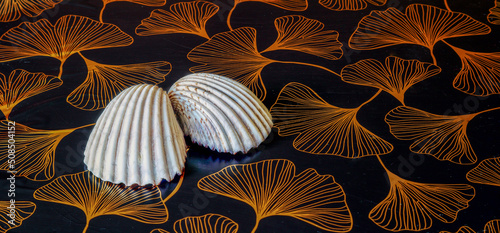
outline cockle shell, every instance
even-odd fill
[[[189,135],[194,142],[218,151],[223,152],[235,153],[240,152],[246,153],[251,149],[256,147],[266,139],[270,132],[272,127],[272,118],[270,113],[264,105],[248,88],[236,81],[222,76],[203,73],[198,73],[185,76],[177,81],[169,90],[169,96],[181,126],[185,135]]]
[[[130,87],[118,94],[107,106],[99,118],[90,136],[84,152],[85,157],[84,162],[92,173],[103,180],[115,183],[123,183],[128,186],[134,184],[143,185],[160,183],[163,178],[170,182],[178,174],[182,174],[186,157],[186,146],[183,134],[175,116],[167,94],[164,90],[154,85],[143,84]]]

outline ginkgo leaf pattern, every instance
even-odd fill
[[[390,190],[388,196],[371,210],[368,217],[377,225],[386,230],[393,231],[401,231],[405,230],[412,231],[419,231],[429,229],[432,225],[434,219],[447,223],[455,221],[459,211],[468,208],[470,201],[475,197],[475,190],[472,186],[465,184],[433,184],[412,182],[401,178],[394,174],[388,171],[387,173],[390,181]]]
[[[278,33],[278,36],[275,42],[263,52],[278,50],[292,50],[307,53],[331,60],[336,60],[340,58],[343,53],[341,49],[342,45],[338,40],[338,32],[331,30],[324,30],[324,24],[317,20],[311,19],[298,15],[291,15],[277,18],[274,23]]]
[[[140,36],[146,36],[166,34],[177,33],[183,33],[194,34],[209,39],[208,34],[205,29],[206,23],[210,18],[218,12],[219,7],[213,3],[202,1],[193,1],[191,2],[183,2],[172,4],[169,11],[161,9],[154,10],[148,18],[144,19],[136,29],[136,34]]]
[[[411,152],[431,155],[440,160],[461,164],[472,164],[476,162],[477,158],[466,134],[466,129],[468,124],[477,114],[472,114],[453,116],[431,114],[422,110],[406,106],[400,106],[390,111],[386,116],[386,121],[390,127],[391,133],[397,138],[403,140],[415,140],[410,147]]]
[[[357,62],[357,63],[345,66],[342,70],[341,76],[343,81],[353,84],[373,87],[381,89],[392,95],[402,103],[404,103],[404,95],[407,89],[408,89],[415,84],[440,73],[441,69],[437,66],[430,63],[423,62],[416,60],[407,60],[392,56],[385,58],[385,64],[383,64],[377,60],[373,59],[368,59]]]
[[[54,167],[55,151],[61,140],[69,134],[78,129],[89,126],[88,125],[75,128],[55,130],[48,130],[34,129],[26,126],[19,123],[15,123],[15,165],[14,169],[10,166],[8,155],[8,150],[0,150],[0,170],[11,170],[15,169],[17,177],[25,177],[31,180],[40,181],[50,180],[54,175]],[[0,121],[0,145],[4,148],[8,148],[8,129],[13,125],[9,125],[7,121]]]
[[[469,1],[327,0],[194,0],[177,1],[156,0],[0,0],[0,119],[0,171],[6,178],[15,175],[17,181],[2,180],[17,193],[0,202],[0,232],[43,232],[47,231],[90,232],[104,231],[165,233],[310,232],[379,232],[500,233],[500,221],[495,214],[500,189],[500,161],[493,131],[500,104],[494,100],[500,93],[500,52],[497,38],[500,22],[500,0]],[[87,170],[70,147],[84,147],[87,128],[116,95],[128,87],[139,84],[159,85],[166,89],[177,79],[189,73],[210,73],[228,77],[248,87],[271,111],[276,132],[248,155],[221,155],[202,148],[190,147],[191,168],[173,181],[151,186],[125,186],[104,181]],[[58,212],[74,212],[63,228],[40,224],[47,219],[38,202]],[[168,202],[179,190],[183,196],[173,199],[177,217],[169,222]],[[16,199],[15,226],[8,222],[9,198]],[[116,227],[107,223],[106,218],[120,219],[131,223]],[[441,173],[433,171],[433,163],[447,165]],[[389,187],[379,187],[385,170]],[[395,151],[419,155],[407,157],[391,154]],[[227,207],[213,206],[215,200],[228,202]],[[431,167],[421,166],[423,158],[432,160]],[[441,181],[453,177],[468,179],[464,181]],[[280,155],[272,152],[290,150],[294,153]],[[255,212],[255,216],[242,216],[245,211]],[[55,121],[63,121],[60,128],[52,125]],[[452,103],[450,109],[435,109]],[[278,135],[286,141],[273,140]]]
[[[161,83],[165,80],[165,76],[171,71],[171,64],[165,61],[161,61],[135,64],[119,65],[107,65],[98,63],[84,58],[88,71],[87,77],[84,82],[68,95],[67,102],[76,107],[83,110],[96,110],[104,108],[117,94],[128,87],[138,84],[146,83],[155,84]]]
[[[495,219],[490,221],[485,225],[484,232],[487,233],[500,233],[500,221],[499,219]]]
[[[496,0],[495,2],[495,6],[490,9],[489,12],[490,12],[488,16],[488,21],[492,24],[500,25],[500,1]]]
[[[320,0],[319,3],[326,8],[332,10],[340,11],[345,10],[360,10],[364,9],[370,4],[377,6],[381,6],[385,4],[387,0]]]
[[[216,214],[207,214],[202,216],[196,217],[187,217],[176,221],[174,225],[174,231],[177,233],[236,233],[238,230],[238,224],[232,220],[224,216]]]
[[[331,175],[320,175],[313,169],[309,168],[298,174],[295,173],[295,166],[291,161],[282,159],[274,159],[243,165],[231,165],[214,174],[202,178],[198,183],[198,187],[202,190],[232,198],[248,204],[253,208],[257,216],[256,224],[252,232],[256,232],[260,219],[276,215],[294,217],[326,231],[337,232],[347,232],[351,230],[353,222],[350,211],[346,204],[344,191]]]
[[[392,145],[363,127],[356,119],[359,108],[342,108],[331,105],[325,101],[310,88],[302,84],[293,82],[288,84],[282,89],[276,102],[271,108],[271,113],[275,122],[274,126],[278,128],[280,136],[289,136],[298,134],[293,143],[294,148],[300,151],[315,154],[335,155],[350,158],[358,158],[366,156],[386,154],[393,150]]]
[[[0,232],[6,232],[14,228],[21,226],[24,220],[28,218],[35,212],[36,206],[33,202],[25,201],[20,201],[16,200],[13,207],[11,208],[11,204],[10,201],[0,201]],[[10,211],[11,209],[15,210],[14,217],[8,216],[12,214]],[[13,221],[10,224],[9,221]]]
[[[453,81],[453,86],[457,89],[468,94],[480,96],[486,96],[494,94],[500,94],[500,52],[486,53],[467,51],[450,45],[459,56],[462,64],[462,68]]]
[[[491,158],[489,159],[485,159],[474,168],[468,172],[466,176],[468,181],[475,183],[483,184],[488,185],[500,186],[500,158]]]
[[[58,87],[62,84],[62,81],[54,76],[46,75],[43,73],[33,73],[20,69],[12,71],[8,77],[0,73],[0,109],[7,120],[13,108],[22,101],[33,96]]]
[[[468,226],[461,226],[463,227],[459,227],[461,228],[456,232],[454,233],[475,233],[477,232],[470,227]],[[440,231],[440,233],[450,233],[452,232],[446,231]]]
[[[215,35],[208,41],[192,49],[187,56],[191,61],[204,64],[189,68],[191,72],[198,72],[213,73],[232,78],[242,83],[255,93],[261,100],[265,99],[266,94],[266,90],[261,77],[261,72],[263,68],[274,61],[261,55],[257,49],[256,38],[256,29],[248,27],[242,27],[232,31],[219,33]]]
[[[432,50],[435,44],[439,41],[448,38],[488,34],[491,30],[488,26],[462,13],[448,11],[434,6],[419,4],[412,4],[407,7],[404,13],[394,8],[389,8],[384,11],[373,11],[359,22],[358,27],[349,40],[349,46],[354,49],[361,50],[368,50],[401,44],[414,44],[423,46]]]
[[[63,0],[34,0],[36,1],[30,0],[4,0],[0,2],[0,22],[9,22],[17,20],[23,15],[30,17],[34,17],[40,15],[44,11],[53,7]]]
[[[103,181],[93,175],[88,171],[62,176],[36,190],[33,196],[36,200],[52,202],[76,207],[82,210],[86,216],[86,225],[83,232],[86,232],[89,226],[89,221],[96,217],[104,215],[116,215],[120,216],[144,223],[153,224],[160,224],[166,222],[168,218],[168,211],[165,205],[162,201],[159,189],[155,187],[150,189],[146,188],[135,189],[130,187],[124,188],[122,186]]]
[[[74,15],[67,15],[58,19],[54,26],[46,19],[41,19],[33,23],[29,22],[24,22],[18,26],[10,29],[0,37],[0,62],[8,61],[37,56],[47,56],[55,58],[63,62],[70,56],[76,52],[95,49],[125,46],[132,44],[133,38],[119,29],[116,25],[102,23],[86,17]]]

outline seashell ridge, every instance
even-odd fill
[[[178,119],[185,135],[190,136],[192,141],[203,146],[222,152],[236,153],[241,152],[246,153],[251,149],[256,147],[266,139],[272,128],[272,118],[269,111],[253,92],[237,81],[218,75],[202,73],[197,73],[188,75],[178,80],[169,90],[169,96]]]
[[[91,133],[84,152],[84,162],[92,173],[103,180],[115,183],[123,183],[128,186],[133,184],[144,185],[151,184],[158,185],[163,178],[170,182],[177,174],[182,174],[186,157],[186,146],[182,130],[177,121],[167,94],[164,90],[156,86],[147,84],[131,86],[118,94],[108,105],[98,119],[94,128]]]

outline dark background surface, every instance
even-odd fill
[[[288,159],[295,163],[298,172],[313,167],[320,174],[331,174],[344,189],[354,222],[352,232],[385,232],[368,218],[368,212],[388,194],[389,186],[384,170],[374,156],[357,159],[347,159],[335,156],[315,155],[299,152],[292,147],[293,137],[280,137],[275,130],[259,149],[250,155],[232,157],[215,153],[193,145],[188,154],[185,179],[179,191],[166,203],[170,219],[162,225],[149,225],[118,216],[101,216],[93,219],[87,232],[140,232],[149,233],[152,229],[161,228],[173,232],[173,222],[189,215],[196,216],[211,213],[227,216],[239,224],[239,232],[250,232],[254,225],[255,215],[250,206],[232,199],[201,191],[195,186],[201,178],[218,171],[229,164],[246,163],[275,158]],[[301,12],[291,12],[259,2],[247,2],[239,4],[233,14],[232,27],[250,26],[257,30],[257,42],[259,51],[272,44],[277,36],[273,22],[276,17],[296,14],[319,20],[325,24],[325,29],[339,31],[339,41],[343,43],[344,56],[335,62],[310,55],[290,51],[266,53],[266,57],[279,60],[293,60],[321,65],[339,73],[344,66],[370,57],[382,61],[389,56],[433,62],[428,50],[420,46],[402,45],[367,51],[356,51],[348,48],[347,41],[354,31],[360,19],[372,10],[383,10],[390,6],[402,9],[413,3],[423,3],[445,8],[441,1],[401,1],[390,1],[383,7],[368,6],[367,10],[338,12],[326,9],[314,1],[309,1],[308,10]],[[155,8],[168,9],[175,1],[168,1],[164,7],[149,7],[127,2],[109,3],[104,13],[104,22],[114,24],[136,40],[130,46],[81,52],[89,59],[107,64],[126,64],[155,61],[169,61],[173,69],[160,86],[166,89],[176,80],[189,73],[189,68],[197,64],[188,60],[186,56],[189,51],[207,40],[198,36],[186,34],[173,34],[142,37],[135,34],[134,30]],[[408,149],[411,141],[396,140],[384,120],[385,114],[400,104],[396,99],[384,92],[360,110],[358,121],[368,129],[395,146],[390,154],[381,156],[387,167],[402,178],[425,183],[469,183],[464,175],[478,164],[466,166],[440,161],[429,155],[413,155]],[[65,97],[86,78],[85,62],[75,54],[64,63],[63,83],[61,87],[24,100],[13,109],[9,119],[37,129],[64,129],[94,123],[102,111],[83,111],[68,104]],[[452,82],[461,65],[459,58],[449,47],[440,42],[435,47],[436,62],[442,69],[441,73],[410,88],[406,93],[405,103],[409,106],[437,114],[459,115],[500,106],[499,95],[475,99],[453,88]],[[330,73],[313,67],[284,64],[272,64],[264,68],[262,77],[267,88],[267,96],[263,103],[269,108],[275,102],[280,90],[289,82],[300,82],[310,87],[329,103],[342,107],[356,107],[376,93],[377,89],[348,84]],[[36,212],[20,226],[8,232],[28,233],[33,232],[47,233],[51,232],[66,233],[81,232],[85,225],[85,214],[75,207],[48,202],[34,200],[33,191],[49,182],[37,182],[17,177],[16,199],[36,202]],[[500,188],[473,183],[476,193],[468,208],[459,212],[457,220],[449,225],[434,219],[432,228],[423,232],[456,231],[463,225],[468,225],[477,230],[482,229],[487,221],[500,218]],[[452,10],[464,13],[490,26],[493,30],[489,35],[448,39],[454,46],[475,51],[489,52],[500,51],[500,28],[487,22],[488,9],[494,5],[494,0],[469,1],[457,0],[448,2]],[[499,155],[499,129],[500,111],[484,113],[472,120],[467,129],[467,134],[478,157],[478,162]],[[62,140],[56,151],[56,176],[84,171],[83,153],[91,127],[74,131]],[[46,12],[45,16],[23,19],[29,21],[46,18],[53,23],[63,15],[74,14],[97,19],[102,5],[101,1],[65,0],[55,8]],[[17,68],[54,75],[58,73],[59,61],[46,57],[34,57],[8,62],[0,63],[0,72],[6,75]],[[325,231],[293,218],[274,216],[261,220],[257,232],[319,232]],[[225,22],[228,12],[223,6],[231,7],[233,3],[228,0],[219,0],[220,11],[206,23],[209,36],[228,30]],[[6,172],[0,172],[0,200],[7,200]],[[20,20],[14,22],[0,24],[0,33],[20,24]]]

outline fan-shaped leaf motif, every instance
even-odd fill
[[[63,62],[70,56],[78,51],[125,46],[132,44],[133,38],[122,31],[115,25],[99,22],[86,17],[74,15],[67,15],[62,17],[53,25],[46,19],[41,19],[33,23],[29,22],[25,22],[9,30],[0,37],[0,62],[9,61],[24,58],[38,56],[47,56],[57,58]]]
[[[350,10],[352,11],[365,9],[367,7],[368,3],[377,6],[381,6],[385,4],[386,4],[386,0],[320,0],[319,3],[326,8],[332,10],[340,11],[345,10]]]
[[[36,206],[34,203],[27,201],[15,201],[13,209],[11,205],[10,201],[0,201],[0,232],[6,232],[14,228],[21,226],[23,221],[28,218],[35,212]],[[13,219],[11,215],[15,215]],[[11,212],[12,209],[15,212]]]
[[[476,231],[474,231],[471,227],[467,226],[463,226],[455,233],[476,233]],[[440,231],[440,233],[450,233],[452,232],[446,231]]]
[[[495,94],[500,94],[500,52],[485,53],[466,51],[450,45],[459,56],[462,63],[462,68],[455,78],[453,82],[454,87],[459,90],[468,94],[480,96],[485,96]]]
[[[374,134],[365,128],[355,119],[359,108],[354,108],[350,109],[337,107],[329,104],[320,97],[310,88],[300,83],[289,83],[282,89],[276,102],[271,108],[271,112],[275,125],[279,130],[279,136],[288,136],[299,134],[297,138],[294,140],[293,145],[297,150],[309,153],[316,154],[336,155],[348,158],[357,158],[372,155],[379,155],[389,153],[393,149],[392,145]]]
[[[351,48],[361,50],[368,50],[401,44],[417,44],[428,48],[432,50],[434,44],[443,39],[457,37],[488,34],[491,30],[488,26],[462,13],[452,12],[441,9],[430,5],[413,4],[407,7],[404,14],[395,8],[390,8],[384,11],[373,11],[361,20],[356,30],[349,40],[349,44]]]
[[[460,164],[472,164],[477,161],[477,157],[471,146],[466,133],[467,123],[476,115],[474,114],[455,116],[435,115],[412,107],[400,106],[390,111],[386,116],[386,122],[389,124],[391,133],[397,138],[403,140],[415,140],[409,148],[413,152],[423,154],[429,154],[440,160],[445,160]]]
[[[19,19],[23,14],[29,17],[34,17],[40,15],[44,11],[53,7],[63,0],[34,0],[36,1],[30,0],[4,0],[0,2],[0,22],[9,22],[14,21]]]
[[[388,172],[391,187],[388,196],[371,210],[368,217],[379,226],[386,230],[393,231],[401,231],[405,230],[412,231],[419,231],[427,229],[431,227],[434,219],[447,223],[453,222],[457,218],[458,212],[468,207],[468,202],[472,200],[475,195],[475,191],[472,186],[465,184],[431,184],[412,182],[401,178],[392,173]]]
[[[338,232],[346,232],[352,229],[352,217],[346,203],[344,191],[331,175],[320,175],[313,169],[307,169],[299,174],[295,175],[295,166],[291,161],[282,159],[263,161],[245,165],[231,165],[214,174],[202,178],[198,183],[198,187],[202,190],[218,194],[244,202],[253,207],[257,217],[257,223],[264,218],[277,215],[293,217],[327,231]]]
[[[337,60],[342,56],[343,52],[341,48],[342,44],[338,40],[338,32],[333,30],[324,30],[324,25],[322,22],[304,17],[299,15],[292,15],[281,17],[276,19],[274,23],[278,33],[278,37],[274,43],[264,51],[283,50],[293,50],[314,55],[331,60]]]
[[[177,233],[236,233],[238,229],[238,224],[232,220],[224,216],[216,214],[207,214],[202,216],[196,217],[187,217],[176,221],[174,225],[174,231]]]
[[[292,11],[302,11],[306,10],[308,5],[307,0],[235,0],[235,4],[233,5],[236,5],[243,2],[249,2],[251,1],[256,2],[260,2],[264,3],[287,10]]]
[[[155,84],[161,83],[165,80],[165,76],[171,71],[171,64],[165,61],[161,61],[135,64],[119,65],[109,65],[101,64],[84,58],[87,65],[88,72],[86,80],[67,97],[67,102],[74,106],[83,110],[96,110],[104,108],[117,94],[128,87],[138,84],[148,83]]]
[[[488,16],[488,21],[493,24],[500,25],[500,1],[496,0],[495,2],[495,6],[493,7],[489,10],[490,14]]]
[[[19,123],[15,123],[15,160],[14,169],[9,162],[8,154],[8,150],[0,150],[0,170],[15,170],[17,171],[16,176],[22,177],[20,176],[26,177],[31,180],[40,181],[50,180],[54,175],[54,166],[55,150],[62,139],[69,134],[76,130],[86,126],[75,128],[59,130],[46,130],[34,129],[26,126]],[[14,125],[9,125],[8,121],[0,121],[0,147],[9,148],[9,141],[8,129]]]
[[[402,103],[404,103],[404,93],[413,85],[437,74],[442,70],[439,67],[432,64],[415,60],[407,60],[391,56],[385,59],[385,66],[379,61],[372,59],[368,59],[357,62],[357,63],[345,66],[342,70],[341,76],[343,81],[353,84],[373,87],[381,89],[392,95]]]
[[[500,233],[500,220],[498,219],[494,220],[492,220],[488,222],[485,226],[484,231],[486,233]]]
[[[466,177],[470,182],[488,185],[500,186],[500,158],[491,158],[482,161],[479,165],[468,172]]]
[[[138,4],[143,5],[149,6],[156,7],[162,6],[166,4],[166,0],[102,0],[104,4],[106,4],[114,2],[130,2]]]
[[[136,29],[136,34],[140,36],[145,36],[178,33],[183,33],[194,34],[208,39],[210,38],[205,30],[206,23],[212,16],[216,14],[219,8],[217,5],[209,2],[201,1],[193,1],[191,2],[183,2],[172,4],[170,7],[170,11],[166,11],[161,9],[154,10],[148,18],[144,19]]]
[[[86,230],[88,226],[88,222],[93,218],[104,215],[116,215],[124,217],[147,224],[160,224],[166,222],[168,218],[168,212],[165,205],[162,201],[160,192],[158,188],[148,189],[146,188],[136,189],[129,187],[124,189],[122,186],[103,181],[93,175],[88,171],[84,171],[79,173],[61,176],[48,184],[37,189],[34,193],[34,197],[36,200],[52,202],[73,206],[79,208],[85,213],[87,220]]]
[[[26,99],[33,96],[58,87],[62,84],[62,81],[54,76],[46,75],[43,73],[32,73],[21,69],[17,69],[10,73],[9,77],[7,78],[2,74],[0,72],[0,109],[4,115],[8,118],[12,110],[17,104]]]
[[[231,31],[223,32],[215,35],[208,41],[196,47],[188,53],[188,58],[194,62],[201,63],[204,65],[194,66],[189,70],[193,72],[201,72],[217,74],[235,79],[245,85],[251,90],[262,100],[266,97],[266,90],[262,81],[261,74],[262,69],[267,65],[276,61],[264,57],[258,52],[256,42],[256,29],[248,27],[242,27]]]

